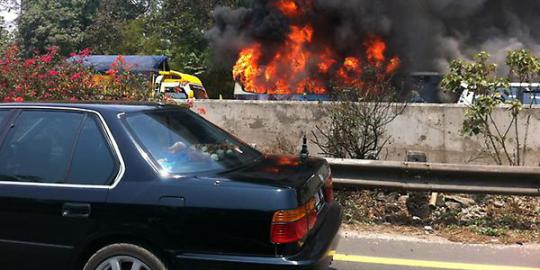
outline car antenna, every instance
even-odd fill
[[[309,152],[307,142],[307,137],[306,133],[304,133],[303,138],[302,148],[300,152],[300,158],[301,162],[306,162],[309,157]]]

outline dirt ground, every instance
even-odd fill
[[[336,199],[344,208],[344,228],[358,231],[382,233],[388,233],[419,236],[424,235],[433,235],[442,237],[454,242],[475,243],[515,244],[534,243],[540,243],[540,199],[529,197],[443,194],[439,195],[436,204],[429,206],[428,201],[422,201],[423,194],[412,194],[374,190],[356,190],[349,189],[336,191]],[[429,194],[425,194],[429,198]]]

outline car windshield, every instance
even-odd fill
[[[183,100],[188,99],[187,95],[186,94],[181,92],[182,93],[166,93],[165,95],[170,98],[173,99],[178,99]]]
[[[188,174],[213,171],[226,171],[245,166],[260,158],[261,153],[218,128],[194,113],[186,109],[150,111],[129,114],[126,119],[128,127],[140,145],[163,170],[170,174]]]
[[[181,88],[177,87],[169,87],[165,88],[165,95],[170,98],[175,99],[182,99],[180,100],[188,99],[188,97],[187,95]]]

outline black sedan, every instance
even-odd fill
[[[157,104],[4,104],[0,105],[0,270],[42,270],[80,269],[89,270],[242,269],[326,269],[331,261],[341,220],[341,208],[333,202],[332,181],[328,164],[323,159],[264,155],[184,107]]]

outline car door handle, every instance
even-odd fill
[[[77,218],[87,218],[89,217],[91,212],[91,208],[90,204],[84,203],[64,203],[62,209],[62,216],[64,217]]]

